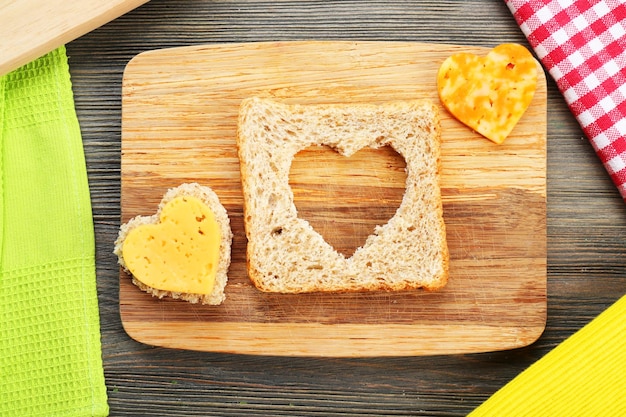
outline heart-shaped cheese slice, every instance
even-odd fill
[[[494,48],[484,57],[466,53],[455,54],[447,58],[440,67],[437,78],[437,87],[440,100],[448,111],[461,122],[497,144],[501,144],[511,132],[531,103],[537,84],[537,62],[529,51],[524,46],[516,44],[503,44]]]
[[[191,196],[179,196],[165,204],[161,209],[158,223],[141,225],[131,230],[124,241],[122,251],[125,264],[134,277],[146,285],[159,290],[195,294],[210,294],[214,286],[219,257],[219,251],[221,238],[219,225],[212,210],[199,199]]]

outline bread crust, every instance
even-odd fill
[[[157,212],[153,215],[149,216],[138,215],[121,226],[115,243],[114,252],[117,256],[119,265],[131,275],[132,283],[142,290],[160,299],[166,297],[183,300],[192,303],[198,303],[212,305],[220,305],[225,299],[224,290],[228,280],[227,274],[231,261],[231,249],[233,234],[230,225],[230,220],[226,210],[220,202],[218,197],[210,187],[200,185],[196,183],[184,183],[177,187],[168,190],[164,195],[158,206]],[[146,224],[158,224],[161,211],[168,202],[179,196],[192,196],[198,198],[212,210],[220,227],[221,236],[219,252],[219,262],[217,267],[214,288],[210,294],[199,294],[165,291],[150,287],[140,281],[128,270],[124,261],[122,249],[124,240],[130,231],[139,226]]]
[[[378,290],[397,291],[420,288],[436,291],[446,285],[449,273],[449,258],[439,180],[441,165],[440,149],[441,141],[438,108],[428,100],[400,101],[381,104],[311,105],[291,105],[268,99],[253,97],[242,101],[239,115],[237,140],[244,200],[244,222],[247,239],[247,271],[252,282],[261,291],[283,293],[370,291]],[[296,152],[313,145],[328,145],[347,157],[365,146],[376,147],[390,145],[404,158],[407,164],[406,190],[399,208],[387,224],[377,227],[362,246],[349,258],[337,252],[305,220],[298,217],[288,179],[290,166]]]

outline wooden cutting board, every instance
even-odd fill
[[[505,143],[497,146],[457,122],[441,107],[442,137],[442,190],[450,256],[450,283],[440,292],[421,291],[291,295],[269,294],[257,291],[247,278],[240,178],[235,139],[238,108],[241,98],[257,95],[298,103],[379,102],[394,99],[428,98],[439,104],[436,89],[436,72],[443,59],[460,51],[487,54],[483,48],[402,42],[313,42],[305,41],[197,46],[146,52],[134,57],[125,70],[122,95],[122,222],[136,215],[152,215],[165,191],[184,182],[198,182],[213,188],[229,213],[234,236],[226,301],[220,306],[202,306],[174,300],[158,300],[134,287],[125,271],[120,272],[120,310],[123,324],[130,337],[147,344],[175,348],[250,354],[354,357],[442,354],[493,351],[525,346],[536,340],[544,330],[546,317],[546,80],[541,69],[538,88],[530,108]],[[370,232],[393,215],[404,190],[404,161],[390,149],[362,150],[349,159],[321,147],[297,154],[289,176],[300,216],[306,219],[337,249],[349,256]]]

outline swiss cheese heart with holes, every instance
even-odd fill
[[[503,44],[496,47],[483,57],[468,53],[461,53],[450,56],[442,63],[437,76],[437,89],[442,104],[456,119],[497,144],[503,143],[528,108],[533,98],[537,83],[537,62],[529,51],[520,44]]]

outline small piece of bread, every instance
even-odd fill
[[[267,99],[253,98],[244,99],[240,108],[237,139],[244,198],[244,222],[248,242],[247,251],[248,275],[256,287],[262,291],[283,293],[336,292],[375,290],[438,289],[447,283],[449,259],[439,182],[440,158],[440,125],[437,107],[430,101],[401,101],[382,104],[290,105]],[[335,250],[309,224],[298,216],[288,178],[292,161],[296,153],[312,145],[328,145],[347,157],[366,146],[375,147],[390,145],[405,159],[407,171],[406,190],[399,208],[387,224],[378,227],[349,259]]]
[[[231,260],[231,247],[233,235],[228,214],[215,193],[211,188],[194,183],[186,183],[166,191],[159,205],[156,214],[149,216],[137,216],[121,226],[115,244],[114,252],[118,257],[118,262],[132,277],[132,282],[142,290],[147,292],[158,298],[169,297],[183,300],[193,303],[199,303],[213,305],[220,305],[225,299],[224,290],[228,280],[227,273]],[[123,247],[125,239],[132,230],[143,225],[158,224],[161,212],[167,203],[181,196],[189,196],[197,198],[212,211],[219,226],[220,234],[219,257],[213,289],[209,294],[200,294],[166,291],[150,287],[139,280],[130,272],[123,256]]]

